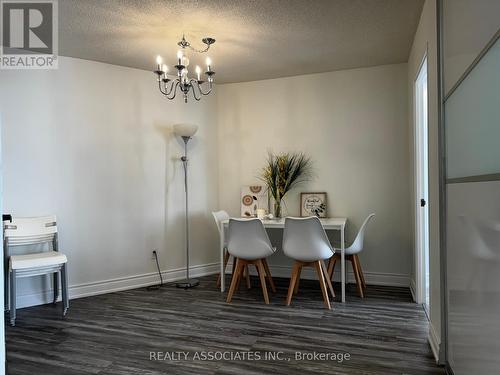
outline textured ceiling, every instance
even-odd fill
[[[63,55],[149,70],[153,70],[156,55],[161,54],[171,67],[176,61],[177,43],[184,33],[194,47],[202,48],[201,37],[213,36],[217,41],[209,51],[216,73],[216,82],[240,82],[359,67],[406,62],[424,0],[171,0],[59,0],[59,53]],[[191,67],[195,64],[204,64],[205,56],[190,53]]]

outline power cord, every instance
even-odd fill
[[[155,250],[153,250],[153,252],[155,259],[157,267],[157,271],[160,279],[160,284],[149,286],[148,285],[147,290],[151,291],[152,290],[159,290],[162,286],[171,284],[173,283],[165,284],[163,282],[163,278],[160,269],[157,251]]]
[[[160,279],[160,284],[152,285],[145,288],[149,291],[158,290],[162,287],[174,285],[177,283],[174,281],[168,283],[164,283],[160,268],[159,263],[158,255],[156,250],[152,250],[155,258],[157,269],[158,274]]]

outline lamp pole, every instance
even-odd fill
[[[189,232],[188,199],[188,168],[187,145],[191,137],[189,136],[182,136],[184,143],[184,155],[180,158],[183,164],[184,174],[185,196],[185,224],[186,246],[186,279],[178,281],[176,284],[177,287],[186,289],[194,287],[199,285],[199,280],[195,279],[191,279],[189,275],[189,251],[190,247]]]

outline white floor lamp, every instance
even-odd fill
[[[178,281],[176,284],[177,287],[187,289],[199,285],[199,280],[190,278],[189,273],[189,252],[190,248],[189,233],[188,188],[188,168],[187,145],[189,141],[194,135],[198,129],[198,125],[188,124],[178,124],[174,126],[174,135],[182,137],[184,144],[184,155],[180,158],[183,164],[184,172],[185,198],[185,224],[186,246],[186,279]]]

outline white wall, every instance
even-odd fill
[[[191,159],[191,224],[197,228],[192,237],[191,265],[207,265],[218,261],[217,242],[210,212],[218,206],[217,147],[215,99],[209,96],[200,102],[184,104],[180,99],[170,102],[158,92],[154,76],[150,72],[70,58],[60,57],[58,71],[0,71],[0,112],[3,128],[2,151],[3,161],[4,211],[20,216],[34,216],[53,213],[58,216],[60,235],[60,249],[69,257],[69,273],[72,297],[156,282],[155,265],[151,258],[152,248],[158,248],[163,271],[174,271],[185,264],[183,230],[184,198],[182,168],[177,158],[182,154],[182,144],[170,135],[170,126],[181,121],[199,124],[199,132],[190,145]],[[47,281],[41,286],[40,279],[33,278],[22,283],[19,290],[20,306],[47,301],[49,296],[40,292],[51,288]],[[199,272],[216,271],[214,266],[194,270]],[[183,272],[170,272],[166,277],[181,277]]]
[[[171,102],[159,95],[151,72],[62,57],[58,71],[0,71],[0,112],[3,122],[4,190],[4,211],[23,216],[56,213],[59,219],[61,249],[69,256],[71,293],[73,297],[156,282],[151,250],[158,247],[163,269],[170,278],[181,277],[184,263],[182,170],[177,158],[182,150],[181,143],[170,135],[170,125],[180,122],[194,122],[201,127],[191,145],[191,214],[194,230],[192,242],[192,263],[198,273],[215,272],[218,259],[216,234],[210,211],[221,207],[238,216],[241,185],[255,183],[268,151],[304,151],[313,158],[317,178],[286,198],[287,214],[298,215],[298,195],[300,191],[324,191],[328,192],[329,216],[348,216],[347,238],[351,241],[366,215],[375,211],[378,217],[369,227],[365,250],[360,257],[369,282],[408,286],[412,243],[409,201],[410,197],[407,110],[407,64],[400,64],[238,84],[220,85],[215,95],[196,103]],[[40,279],[31,279],[20,285],[20,306],[50,301],[48,279],[39,287]],[[279,254],[270,262],[288,272],[289,260]],[[279,243],[279,231],[271,236]]]
[[[419,201],[415,195],[414,163],[415,145],[415,123],[414,84],[423,58],[427,54],[428,74],[428,127],[429,195],[429,244],[430,298],[430,328],[429,337],[434,353],[437,358],[441,339],[441,308],[440,285],[440,250],[439,227],[439,161],[438,116],[437,45],[436,0],[427,0],[424,5],[417,30],[414,39],[408,62],[408,83],[409,115],[408,122],[410,138],[409,144],[410,164],[409,162],[411,195],[409,202],[411,211],[412,249],[412,285],[415,285],[415,254],[414,250],[415,210],[419,206]]]
[[[218,110],[219,158],[219,205],[234,215],[238,215],[240,208],[240,189],[242,185],[259,183],[257,177],[265,161],[267,151],[303,151],[312,158],[318,178],[285,197],[288,215],[299,215],[299,191],[326,191],[328,195],[328,216],[348,216],[347,239],[352,240],[363,220],[372,211],[378,215],[369,228],[365,250],[360,257],[369,282],[383,282],[408,285],[411,258],[410,213],[408,202],[410,198],[407,111],[407,64],[399,64],[375,67],[219,86],[217,96]],[[277,256],[269,262],[275,265],[291,265],[290,261],[282,256]],[[278,242],[281,233],[276,233],[272,238]]]

